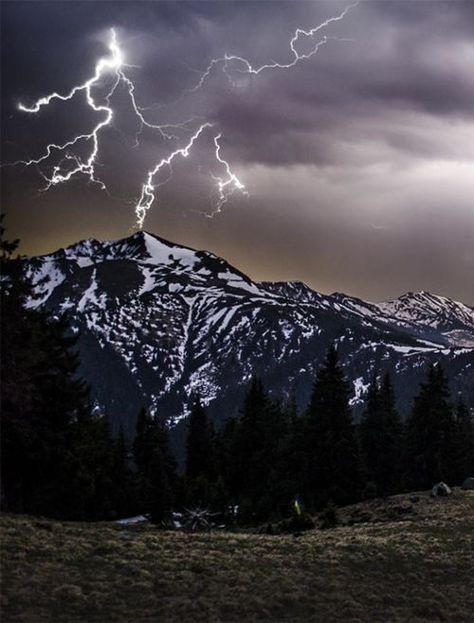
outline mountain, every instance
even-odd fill
[[[237,412],[251,376],[259,373],[266,387],[276,396],[295,400],[301,408],[307,403],[317,368],[330,344],[336,343],[347,375],[354,388],[352,401],[356,414],[360,413],[364,391],[374,374],[392,371],[401,409],[405,412],[423,376],[426,361],[439,361],[447,370],[454,396],[459,392],[474,406],[474,310],[464,304],[425,292],[408,293],[395,300],[382,303],[371,303],[339,293],[327,295],[316,292],[301,282],[255,282],[214,254],[180,246],[148,233],[140,232],[118,241],[86,240],[47,255],[25,260],[25,270],[32,282],[34,294],[27,304],[31,307],[44,307],[56,315],[67,311],[74,331],[79,333],[83,375],[92,386],[94,399],[110,416],[113,423],[131,434],[138,409],[145,404],[164,418],[177,422],[188,414],[192,392],[199,392],[217,421]]]

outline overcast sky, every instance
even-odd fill
[[[163,140],[159,133],[145,128],[136,144],[137,121],[123,85],[113,94],[114,123],[100,131],[96,173],[107,185],[109,195],[80,175],[45,192],[38,192],[61,158],[58,154],[41,168],[3,167],[2,201],[9,236],[21,238],[23,253],[45,253],[87,237],[119,239],[136,231],[134,208],[148,169],[188,140],[191,132],[206,120],[214,126],[199,137],[187,159],[176,160],[171,182],[159,189],[143,228],[173,241],[218,253],[255,279],[302,280],[321,292],[341,291],[372,300],[390,299],[410,290],[427,290],[474,304],[474,1],[362,1],[314,37],[300,37],[295,47],[300,55],[327,35],[330,39],[312,56],[289,69],[269,69],[250,76],[242,63],[216,64],[200,90],[190,92],[212,59],[228,54],[244,57],[255,67],[273,63],[288,64],[293,58],[288,44],[296,28],[309,29],[344,10],[350,2],[246,1],[225,2],[2,2],[2,163],[41,156],[49,142],[62,143],[90,130],[104,116],[89,109],[82,93],[67,103],[54,102],[34,115],[18,110],[19,101],[28,106],[51,92],[65,93],[93,75],[97,59],[109,56],[110,28],[114,26],[126,65],[123,72],[134,82],[136,99],[149,123],[160,124],[191,120],[175,142]],[[213,137],[220,131],[221,152],[249,193],[235,192],[219,214],[211,218],[217,196],[214,176],[225,176],[225,166],[216,161]],[[88,153],[86,143],[75,156]],[[101,90],[93,92],[99,103]]]

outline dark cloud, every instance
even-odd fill
[[[233,87],[217,67],[198,93],[187,93],[211,59],[226,52],[248,58],[254,64],[291,61],[288,42],[295,27],[311,27],[346,8],[346,2],[319,2],[65,2],[3,2],[2,155],[4,162],[41,153],[47,139],[62,140],[94,121],[80,101],[66,108],[57,106],[28,119],[16,109],[19,100],[29,102],[51,91],[68,91],[71,85],[88,77],[98,57],[107,53],[107,29],[115,26],[130,65],[127,71],[136,83],[137,98],[151,121],[158,122],[192,118],[210,119],[223,134],[222,149],[250,191],[249,199],[236,197],[216,219],[205,219],[213,186],[207,173],[223,174],[212,158],[212,137],[203,135],[190,160],[177,165],[173,182],[159,193],[145,225],[151,230],[185,243],[217,251],[257,278],[303,278],[321,290],[342,290],[376,299],[411,289],[430,289],[474,303],[473,265],[474,231],[473,187],[474,171],[474,2],[448,0],[361,2],[342,21],[328,27],[327,34],[351,40],[326,42],[315,56],[290,70],[264,71],[257,78],[243,75],[237,62],[228,71],[239,85]],[[46,251],[84,235],[100,237],[127,235],[133,226],[133,201],[139,192],[144,171],[166,153],[163,140],[150,130],[143,131],[141,145],[133,148],[137,126],[123,93],[117,92],[115,127],[104,132],[100,154],[101,172],[116,200],[79,181],[38,196],[36,192],[43,179],[35,170],[4,169],[3,203],[9,215],[9,226],[23,238],[25,251]]]

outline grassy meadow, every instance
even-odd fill
[[[332,529],[308,531],[297,537],[292,535],[274,536],[243,532],[218,532],[195,534],[157,530],[152,525],[120,526],[110,523],[69,523],[8,514],[1,516],[2,623],[19,622],[37,623],[48,622],[120,623],[287,621],[394,621],[474,621],[474,492],[456,490],[450,498],[430,499],[426,491],[413,496],[396,496],[387,502],[376,500],[343,509],[340,513],[341,525]]]

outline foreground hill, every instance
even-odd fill
[[[185,248],[142,231],[120,241],[86,240],[46,256],[26,261],[26,270],[34,285],[34,297],[27,303],[32,307],[44,307],[56,314],[68,312],[74,329],[79,332],[84,377],[91,383],[96,402],[131,435],[138,410],[144,403],[163,417],[178,420],[188,413],[192,392],[199,392],[215,418],[229,416],[238,409],[250,378],[257,372],[270,392],[286,398],[295,398],[300,407],[306,406],[315,374],[329,346],[336,342],[343,366],[354,390],[352,405],[360,411],[364,391],[374,374],[392,371],[402,410],[406,410],[424,374],[426,360],[439,361],[445,366],[454,393],[462,392],[467,402],[474,405],[474,310],[464,304],[425,292],[409,293],[391,302],[369,303],[341,294],[323,295],[298,282],[257,283],[223,260],[209,252]]]
[[[402,514],[403,521],[382,521],[380,501],[345,509],[344,517],[362,518],[365,509],[366,523],[326,530],[312,530],[299,537],[213,532],[209,534],[190,534],[158,531],[151,526],[131,527],[108,524],[62,523],[19,516],[1,516],[3,581],[2,622],[56,621],[94,623],[164,621],[202,622],[284,621],[450,621],[458,623],[474,620],[474,550],[472,539],[474,528],[474,492],[457,490],[451,498],[430,500],[426,492],[419,494],[419,501],[409,502],[410,496],[396,496],[389,504],[412,508],[412,512]]]

